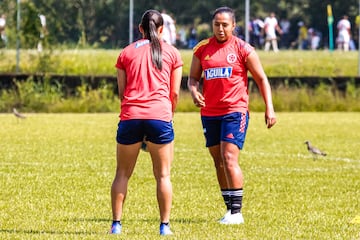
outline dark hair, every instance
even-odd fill
[[[161,45],[160,41],[161,41],[157,32],[157,29],[162,26],[163,26],[163,20],[162,16],[159,11],[153,10],[147,10],[143,15],[140,24],[144,31],[145,38],[149,40],[150,41],[152,60],[153,64],[155,65],[157,69],[162,70],[162,52]]]
[[[216,15],[220,13],[226,13],[230,14],[231,17],[234,23],[236,23],[235,14],[234,10],[228,7],[224,7],[226,6],[218,8],[214,11],[214,12],[212,16],[213,21],[214,20]]]

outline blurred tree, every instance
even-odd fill
[[[36,20],[36,15],[40,13],[46,15],[49,35],[48,40],[53,44],[59,44],[113,48],[123,47],[128,43],[129,31],[129,0],[22,0],[23,19],[22,34],[31,35],[22,37],[22,47],[33,47],[32,39],[36,28],[32,22]],[[297,22],[301,20],[305,22],[310,26],[319,30],[325,35],[327,34],[326,5],[332,4],[335,22],[344,14],[348,14],[353,25],[358,12],[358,0],[339,1],[335,0],[260,0],[250,0],[252,16],[266,17],[270,11],[274,11],[280,17],[289,19],[292,24],[292,35],[295,36],[297,31]],[[211,20],[211,12],[219,6],[229,6],[235,10],[238,22],[244,23],[245,1],[231,0],[207,0],[185,1],[163,0],[134,0],[134,23],[135,29],[130,30],[137,32],[137,26],[144,11],[150,8],[160,10],[165,9],[175,18],[178,25],[188,26],[196,21],[197,24],[205,23],[209,24]],[[4,13],[8,16],[9,46],[14,48],[15,44],[14,38],[16,31],[16,0],[0,0],[0,13]]]
[[[36,48],[38,41],[40,40],[41,26],[38,9],[36,7],[31,1],[27,1],[22,4],[21,17],[22,15],[21,30],[21,38],[22,42],[21,46],[25,48]]]

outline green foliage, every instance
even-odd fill
[[[58,103],[53,110],[56,111],[56,109],[61,112],[92,112],[90,113],[99,112],[113,112],[118,111],[119,107],[119,100],[114,94],[113,86],[108,84],[102,83],[99,88],[95,89],[91,89],[85,84],[83,84],[77,88],[75,96],[62,101],[62,103]]]
[[[301,77],[307,76],[318,77],[331,77],[340,76],[353,77],[358,75],[357,70],[358,69],[357,62],[358,53],[354,51],[344,53],[339,51],[332,52],[326,51],[282,51],[276,54],[271,52],[257,51],[265,71],[269,77],[284,77],[289,76],[294,77],[298,76]],[[114,50],[94,49],[61,49],[49,48],[40,53],[34,50],[20,50],[20,68],[22,73],[30,73],[45,72],[61,74],[88,75],[115,75],[116,71],[114,66],[121,49]],[[0,61],[0,72],[13,72],[15,68],[16,51],[12,50],[3,50],[1,53],[5,61]],[[183,76],[188,76],[192,58],[192,50],[179,50],[184,63],[183,70]],[[42,62],[45,64],[38,64]]]
[[[6,90],[1,90],[0,95],[0,112],[10,112],[13,107],[19,108],[23,111],[32,112],[74,112],[78,113],[97,112],[115,112],[119,111],[119,100],[114,91],[114,85],[102,82],[97,89],[92,89],[89,85],[84,82],[77,88],[73,94],[67,94],[68,90],[57,81],[53,82],[46,78],[44,82],[36,82],[31,78],[26,81],[15,81],[16,89]],[[296,87],[282,86],[273,89],[273,101],[276,112],[318,112],[341,111],[360,111],[360,92],[353,84],[349,84],[349,89],[344,92],[338,90],[331,86],[321,83],[316,88],[312,89],[305,86]],[[189,92],[183,90],[180,95],[180,99],[177,108],[177,112],[196,112],[200,109],[195,107],[192,100]],[[255,90],[250,93],[250,103],[249,107],[251,111],[260,112],[264,111],[265,107],[261,95]]]
[[[189,91],[184,91],[184,90],[180,92],[180,97],[177,108],[176,109],[177,112],[198,112],[199,110],[199,108],[194,105],[191,95]]]
[[[119,0],[45,0],[33,0],[31,1],[21,1],[21,9],[23,18],[21,46],[28,48],[34,48],[39,35],[37,13],[46,15],[50,41],[53,44],[64,44],[110,48],[124,47],[129,41],[129,32],[137,29],[129,29],[129,1]],[[307,25],[319,30],[326,36],[328,29],[326,18],[326,6],[330,3],[333,8],[334,18],[337,22],[343,14],[349,14],[352,24],[358,14],[358,0],[339,1],[283,0],[259,0],[250,2],[250,8],[251,16],[266,17],[271,10],[277,13],[278,18],[288,18],[291,22],[291,36],[294,40],[297,35],[297,21],[304,21]],[[245,1],[225,0],[180,1],[158,0],[139,0],[134,3],[133,19],[135,27],[139,23],[141,16],[146,9],[156,9],[160,11],[165,8],[168,13],[172,14],[179,26],[190,26],[196,18],[198,24],[209,24],[211,20],[211,13],[217,8],[225,5],[234,9],[238,20],[244,24]],[[17,1],[11,0],[1,0],[0,5],[0,15],[3,11],[8,17],[9,44],[11,48],[15,47]],[[207,32],[201,32],[201,38],[207,36]],[[354,32],[354,38],[358,35]]]
[[[245,177],[243,208],[245,224],[238,226],[222,226],[216,221],[225,213],[225,207],[217,184],[215,170],[209,154],[205,148],[199,113],[176,113],[175,118],[175,150],[172,168],[173,202],[171,225],[175,234],[172,239],[358,239],[359,223],[351,223],[359,215],[360,195],[360,162],[358,154],[358,134],[360,130],[360,115],[356,113],[278,113],[278,122],[270,131],[265,127],[263,113],[251,113],[245,148],[241,152],[239,162]],[[115,173],[115,137],[118,114],[29,114],[26,119],[21,121],[9,114],[0,114],[1,127],[0,136],[0,180],[1,190],[0,239],[159,239],[158,231],[159,217],[155,193],[155,184],[149,153],[141,152],[133,175],[129,182],[129,190],[123,216],[123,234],[117,237],[108,235],[111,222],[110,187]],[[310,140],[316,146],[329,154],[314,161],[304,145],[304,140]]]
[[[49,106],[58,102],[62,99],[62,92],[61,85],[56,82],[51,84],[49,79],[45,78],[43,82],[39,83],[36,82],[31,78],[24,81],[15,81],[15,89],[7,90],[2,90],[0,97],[3,103],[2,106],[2,111],[11,111],[11,107],[21,108],[26,111],[39,112],[37,111],[47,112]]]
[[[276,111],[360,111],[360,90],[356,87],[354,78],[357,74],[356,58],[357,52],[334,52],[320,51],[316,52],[304,51],[282,51],[276,54],[258,51],[260,57],[268,77],[285,76],[318,76],[322,77],[343,76],[349,76],[345,91],[338,90],[335,86],[321,83],[313,89],[297,81],[293,82],[286,81],[284,85],[276,86],[273,90],[274,103]],[[51,84],[45,81],[45,86],[30,80],[26,83],[17,83],[17,88],[27,93],[19,97],[16,90],[0,90],[0,112],[9,112],[13,106],[24,108],[28,112],[106,112],[119,110],[117,96],[114,96],[114,83],[109,85],[102,83],[98,89],[90,89],[85,81],[75,92],[74,96],[67,96],[66,86],[61,86],[57,83],[54,91],[50,88]],[[58,50],[46,49],[41,52],[30,50],[21,50],[20,68],[23,72],[42,74],[52,73],[68,75],[111,75],[115,77],[116,73],[114,65],[120,50],[92,50],[88,49]],[[0,61],[0,68],[2,72],[12,72],[15,68],[15,50],[2,50],[0,54],[7,61]],[[188,92],[183,90],[177,110],[183,112],[199,111],[193,104]],[[251,94],[250,109],[254,111],[264,111],[263,101],[257,92],[253,82],[250,83]],[[183,71],[184,78],[188,75],[192,56],[192,50],[180,50],[184,62]],[[49,95],[54,95],[52,100]],[[47,90],[47,94],[42,93]]]
[[[114,94],[114,87],[110,84],[103,83],[96,89],[89,88],[86,83],[83,84],[77,88],[74,95],[69,96],[65,95],[63,86],[58,81],[52,82],[47,78],[42,82],[36,82],[31,78],[25,81],[15,81],[15,89],[3,90],[0,93],[0,98],[1,102],[0,107],[0,112],[10,112],[13,107],[18,108],[26,112],[79,112],[83,113],[88,112],[111,112],[118,111],[119,107],[119,102],[117,98]]]
[[[273,102],[275,110],[279,112],[318,112],[341,111],[359,111],[360,107],[360,100],[359,95],[355,95],[347,94],[323,83],[313,89],[305,86],[301,87],[292,87],[280,86],[272,91],[273,97]],[[253,111],[264,111],[265,107],[261,96],[257,91],[250,93],[250,103],[249,108]],[[357,88],[356,92],[359,92]]]

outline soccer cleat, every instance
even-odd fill
[[[243,217],[241,213],[231,214],[231,211],[229,215],[225,214],[225,216],[220,220],[220,224],[243,224],[244,222],[244,221]]]
[[[164,236],[168,235],[172,235],[173,234],[171,230],[170,231],[170,226],[167,224],[161,223],[160,226],[160,235]]]
[[[113,223],[110,231],[110,234],[120,234],[122,229],[122,225],[120,223],[116,222],[117,223]]]
[[[230,215],[231,215],[231,210],[227,210],[227,211],[223,217],[218,221],[221,222]]]
[[[143,151],[148,152],[147,145],[147,144],[143,139],[143,142],[141,144],[141,148]]]

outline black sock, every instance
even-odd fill
[[[168,225],[169,225],[169,222],[161,222],[161,224]]]
[[[118,223],[121,225],[121,224],[120,220],[113,220],[113,224]]]
[[[241,188],[239,189],[233,189],[229,190],[230,195],[231,213],[231,214],[235,214],[241,212],[242,204],[243,193],[243,189]]]
[[[221,189],[222,194],[224,202],[228,211],[229,209],[230,211],[231,207],[230,196],[229,189]]]

